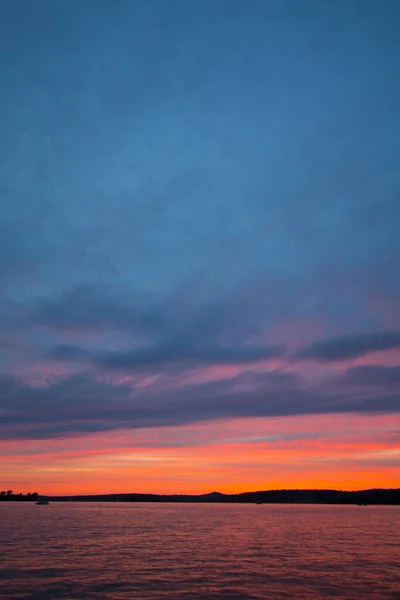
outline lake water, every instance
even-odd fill
[[[110,504],[54,503],[49,506],[2,502],[0,506],[0,598],[6,600],[166,600],[223,600],[278,599],[313,600],[338,599],[375,600],[400,598],[400,507],[313,506],[289,505]]]

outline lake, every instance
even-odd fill
[[[259,600],[291,598],[296,600],[355,599],[400,599],[400,507],[352,506],[266,505],[75,503],[53,503],[49,506],[37,506],[33,503],[2,502],[0,506],[0,598],[7,600],[176,600]]]

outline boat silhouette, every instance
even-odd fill
[[[48,500],[45,498],[39,498],[37,502],[36,501],[36,505],[48,505],[50,504]]]

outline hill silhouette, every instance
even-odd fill
[[[381,505],[400,505],[400,488],[396,489],[372,489],[356,491],[326,490],[321,489],[277,490],[246,492],[238,494],[226,494],[215,492],[198,495],[181,495],[177,494],[165,495],[135,493],[67,496],[55,496],[48,498],[54,501],[106,502],[159,502],[204,503],[261,503],[265,504],[278,503],[303,504],[349,504],[354,505],[358,504]]]

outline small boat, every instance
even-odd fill
[[[48,500],[44,498],[40,499],[36,502],[36,505],[48,505],[50,504]]]

